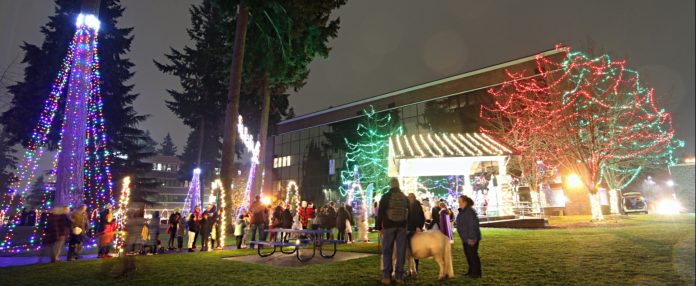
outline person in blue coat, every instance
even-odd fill
[[[478,250],[481,239],[481,235],[478,218],[477,214],[473,208],[474,203],[472,199],[463,195],[458,198],[459,212],[456,219],[457,231],[462,241],[468,265],[468,272],[464,275],[474,278],[480,278],[482,274],[480,258],[478,254]]]

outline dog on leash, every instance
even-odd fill
[[[417,273],[415,259],[423,259],[433,257],[439,267],[438,279],[442,280],[448,278],[453,278],[454,274],[451,253],[451,246],[449,238],[437,230],[422,232],[415,233],[411,239],[410,246],[410,251],[406,251],[406,257],[405,262],[408,266],[405,273],[410,273],[411,276],[416,277]],[[394,248],[392,258],[392,265],[396,265],[396,248]],[[383,271],[384,265],[380,258],[381,268]],[[392,274],[395,275],[395,266]]]

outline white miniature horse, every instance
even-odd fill
[[[406,253],[406,262],[408,266],[405,270],[415,277],[417,273],[415,265],[415,259],[421,260],[429,257],[433,257],[439,267],[438,279],[453,278],[454,274],[451,253],[451,246],[449,238],[437,230],[432,230],[424,232],[417,233],[411,238],[410,251]],[[394,249],[392,259],[393,266],[396,265],[396,249]],[[382,262],[380,258],[381,269],[385,269]],[[392,274],[395,275],[395,267]]]

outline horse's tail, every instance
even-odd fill
[[[452,245],[447,237],[445,244],[444,255],[444,267],[446,272],[447,270],[447,277],[449,278],[453,278],[454,276],[452,257],[451,253]]]

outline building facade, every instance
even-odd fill
[[[373,108],[377,114],[389,115],[396,125],[401,126],[403,134],[452,133],[463,133],[478,132],[482,123],[479,119],[481,105],[491,101],[488,90],[501,84],[508,79],[507,72],[537,69],[534,55],[435,81],[373,97],[286,120],[279,123],[274,134],[269,137],[266,151],[265,166],[264,192],[284,192],[292,182],[298,185],[303,198],[321,202],[333,197],[338,197],[338,190],[341,184],[340,172],[346,165],[347,143],[355,140],[355,128],[365,120],[365,110]],[[566,56],[562,50],[552,50],[539,54],[546,57],[559,58]],[[386,158],[387,154],[379,154]]]

